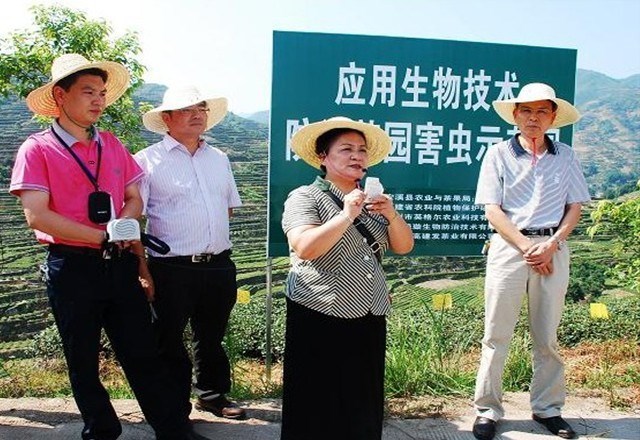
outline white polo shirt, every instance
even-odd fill
[[[517,136],[490,147],[481,166],[475,200],[476,204],[499,204],[507,216],[518,229],[533,229],[557,227],[564,215],[566,204],[584,203],[590,200],[587,184],[575,153],[568,145],[546,138],[547,145],[550,145],[549,150],[532,165],[532,155],[521,146]]]

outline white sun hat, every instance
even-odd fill
[[[106,106],[109,106],[125,93],[130,84],[130,76],[126,68],[122,65],[118,63],[110,61],[104,61],[94,62],[88,61],[83,55],[72,53],[62,55],[53,61],[51,69],[51,81],[29,93],[26,99],[27,106],[33,112],[40,115],[55,117],[59,116],[59,110],[53,97],[52,90],[54,85],[61,80],[79,71],[95,68],[103,70],[109,74],[105,85],[106,89],[106,97],[105,95]]]
[[[577,108],[565,100],[556,97],[554,89],[548,85],[543,83],[533,83],[523,86],[517,97],[510,99],[493,101],[493,106],[495,110],[501,118],[512,125],[516,125],[513,114],[516,103],[524,103],[545,100],[549,100],[557,103],[556,117],[550,128],[557,128],[572,124],[578,121],[581,116]]]
[[[347,128],[357,130],[364,134],[368,155],[368,167],[372,166],[382,161],[389,154],[391,147],[391,140],[387,133],[377,126],[369,123],[355,121],[346,117],[336,116],[326,120],[306,125],[297,131],[291,139],[292,150],[303,160],[308,164],[319,169],[322,162],[316,151],[316,142],[318,137],[330,130],[338,128]]]
[[[147,112],[143,116],[143,124],[150,131],[165,135],[169,129],[162,119],[162,112],[185,108],[205,102],[209,110],[207,114],[207,122],[205,131],[209,130],[223,119],[227,112],[227,99],[223,97],[213,97],[203,94],[194,86],[184,86],[168,88],[164,94],[163,101],[161,105]]]

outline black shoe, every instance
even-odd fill
[[[246,412],[235,403],[227,399],[223,394],[213,399],[205,400],[198,398],[195,404],[196,409],[210,412],[219,417],[238,420],[246,418]]]
[[[477,440],[492,440],[495,435],[497,422],[491,419],[484,417],[478,416],[475,421],[473,427],[473,434]]]
[[[569,439],[575,438],[576,434],[569,424],[560,416],[558,416],[543,418],[533,414],[532,416],[533,420],[541,424],[547,428],[550,432],[562,438]]]

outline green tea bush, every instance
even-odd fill
[[[64,356],[61,337],[55,324],[44,329],[33,338],[31,346],[25,351],[29,357],[48,359],[58,358],[62,359]],[[114,359],[115,355],[110,342],[103,331],[101,336],[99,352],[107,359]]]
[[[559,345],[569,347],[574,346],[583,341],[601,342],[606,340],[627,339],[640,344],[640,296],[635,295],[626,297],[613,299],[603,297],[602,302],[608,307],[609,319],[595,319],[590,316],[589,304],[566,304],[563,316],[558,332]]]
[[[605,289],[605,284],[607,277],[607,273],[608,267],[602,264],[586,261],[575,261],[571,267],[569,285],[567,293],[567,299],[573,302],[585,301],[590,301],[600,297]]]
[[[244,357],[264,359],[267,351],[266,342],[266,295],[253,295],[249,304],[236,304],[231,315],[224,343],[235,352]],[[273,297],[272,309],[271,354],[275,360],[281,358],[284,352],[284,341],[286,310],[286,302],[283,296]]]
[[[63,358],[63,352],[61,338],[55,325],[51,325],[40,332],[33,338],[31,347],[27,350],[27,354],[31,357],[46,358]]]

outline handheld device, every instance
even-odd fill
[[[121,241],[140,240],[140,228],[137,220],[128,218],[121,219],[110,220],[107,224],[108,241],[111,243]]]
[[[366,195],[365,203],[369,202],[373,198],[383,194],[384,190],[383,186],[380,182],[379,178],[373,177],[367,177],[365,183],[364,191]]]

